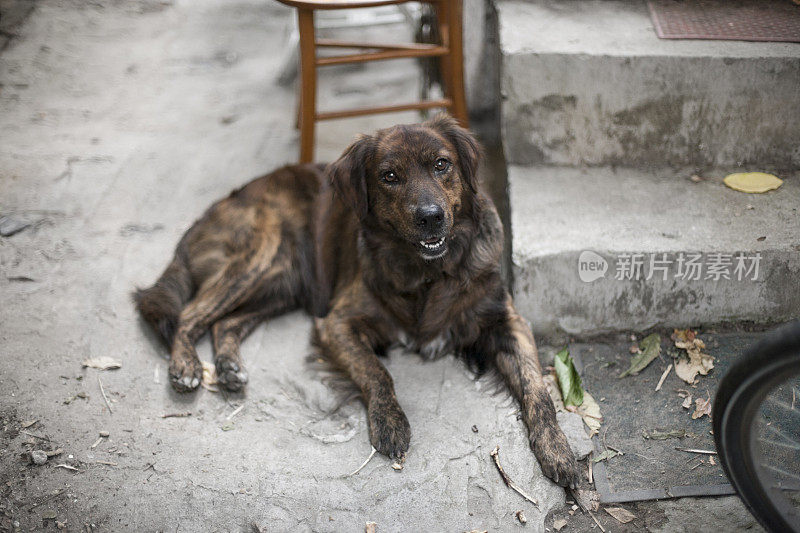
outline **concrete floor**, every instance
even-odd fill
[[[350,475],[370,453],[363,407],[356,400],[337,408],[337,398],[306,363],[310,321],[300,314],[287,315],[257,329],[241,350],[252,378],[244,394],[228,395],[201,390],[192,395],[175,395],[167,382],[165,353],[133,312],[130,290],[151,283],[163,268],[179,237],[207,205],[247,179],[297,157],[293,91],[275,85],[293,13],[274,2],[249,0],[101,1],[43,0],[0,41],[0,213],[32,224],[28,229],[0,241],[0,530],[140,531],[362,531],[367,520],[377,522],[379,531],[522,530],[514,512],[524,510],[530,532],[552,528],[552,513],[564,513],[565,493],[543,477],[529,448],[514,405],[451,359],[428,363],[394,352],[387,362],[415,434],[404,470],[396,473],[385,458],[376,456],[359,474]],[[333,69],[322,81],[323,102],[339,105],[360,104],[372,97],[401,100],[415,95],[412,64],[399,62],[364,70]],[[653,529],[694,531],[710,527],[738,529],[754,524],[735,498],[643,504]],[[320,161],[336,157],[355,133],[416,118],[414,113],[328,123],[319,127]],[[504,487],[488,455],[498,444],[506,471],[540,501],[536,507]],[[83,359],[108,355],[123,362],[119,370],[82,369]],[[62,450],[41,467],[27,464],[19,455],[31,449]],[[28,8],[31,2],[0,0],[2,16]],[[201,342],[201,358],[210,359],[209,343]],[[566,530],[591,527],[577,518]],[[614,530],[613,518],[602,516],[606,530]],[[187,413],[188,417],[162,418],[164,414]]]

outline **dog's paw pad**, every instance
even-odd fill
[[[200,384],[202,377],[202,367],[199,361],[188,361],[190,362],[171,363],[169,372],[170,376],[170,381],[174,389],[178,392],[190,392],[196,390]]]
[[[238,362],[227,359],[219,359],[216,363],[217,378],[219,383],[229,391],[239,391],[247,384],[249,377],[245,369]]]

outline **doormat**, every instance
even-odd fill
[[[599,404],[604,421],[599,433],[593,439],[596,459],[606,448],[621,454],[593,464],[593,478],[602,503],[617,503],[692,496],[710,496],[734,494],[716,455],[714,442],[710,417],[692,418],[698,399],[713,401],[719,380],[735,358],[760,337],[761,333],[737,333],[733,334],[699,334],[707,347],[706,352],[715,357],[714,368],[707,376],[698,376],[696,385],[690,385],[681,379],[671,370],[659,391],[655,389],[664,371],[673,361],[672,355],[676,350],[668,336],[662,336],[662,354],[637,376],[618,377],[629,366],[631,342],[616,344],[570,344],[570,350],[585,387]],[[689,409],[682,407],[685,402],[692,405]],[[686,402],[688,394],[693,398]]]
[[[782,42],[800,42],[800,6],[789,0],[648,0],[649,9],[658,37],[665,39],[703,39]]]

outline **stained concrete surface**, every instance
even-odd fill
[[[31,222],[31,228],[0,241],[0,529],[86,531],[362,531],[366,521],[377,521],[379,531],[509,531],[523,528],[513,515],[523,509],[527,518],[526,530],[541,531],[552,526],[547,514],[564,509],[565,493],[543,477],[529,448],[514,404],[448,358],[429,363],[397,351],[386,361],[414,432],[404,471],[395,472],[384,457],[376,457],[356,475],[350,475],[370,453],[363,407],[356,401],[338,405],[338,398],[306,363],[310,320],[296,312],[259,327],[241,349],[252,379],[244,394],[228,395],[201,390],[191,395],[175,395],[167,384],[164,351],[132,311],[130,291],[155,280],[180,236],[208,204],[249,178],[295,158],[294,93],[274,84],[292,13],[273,2],[246,0],[92,2],[45,0],[19,24],[0,57],[0,213]],[[395,62],[364,69],[334,69],[321,80],[326,103],[347,105],[373,98],[409,97],[415,93],[410,62]],[[412,113],[322,124],[319,159],[335,157],[356,132],[416,118]],[[675,510],[694,504],[690,500],[647,505],[659,524],[692,531],[696,522]],[[505,469],[540,502],[536,507],[504,487],[488,455],[497,444]],[[734,498],[704,502],[725,525],[745,523],[746,514]],[[19,453],[35,448],[62,451],[42,466],[26,465]],[[123,361],[119,370],[82,369],[81,360],[106,355]],[[206,339],[199,345],[202,359],[211,359]],[[20,4],[4,0],[0,11]],[[162,418],[166,414],[187,413],[191,416]]]

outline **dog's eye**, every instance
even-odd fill
[[[434,168],[437,172],[443,172],[449,169],[450,165],[450,163],[447,159],[441,158],[435,161]]]
[[[393,183],[397,181],[398,179],[397,175],[392,171],[387,171],[382,174],[382,180],[388,183]]]

